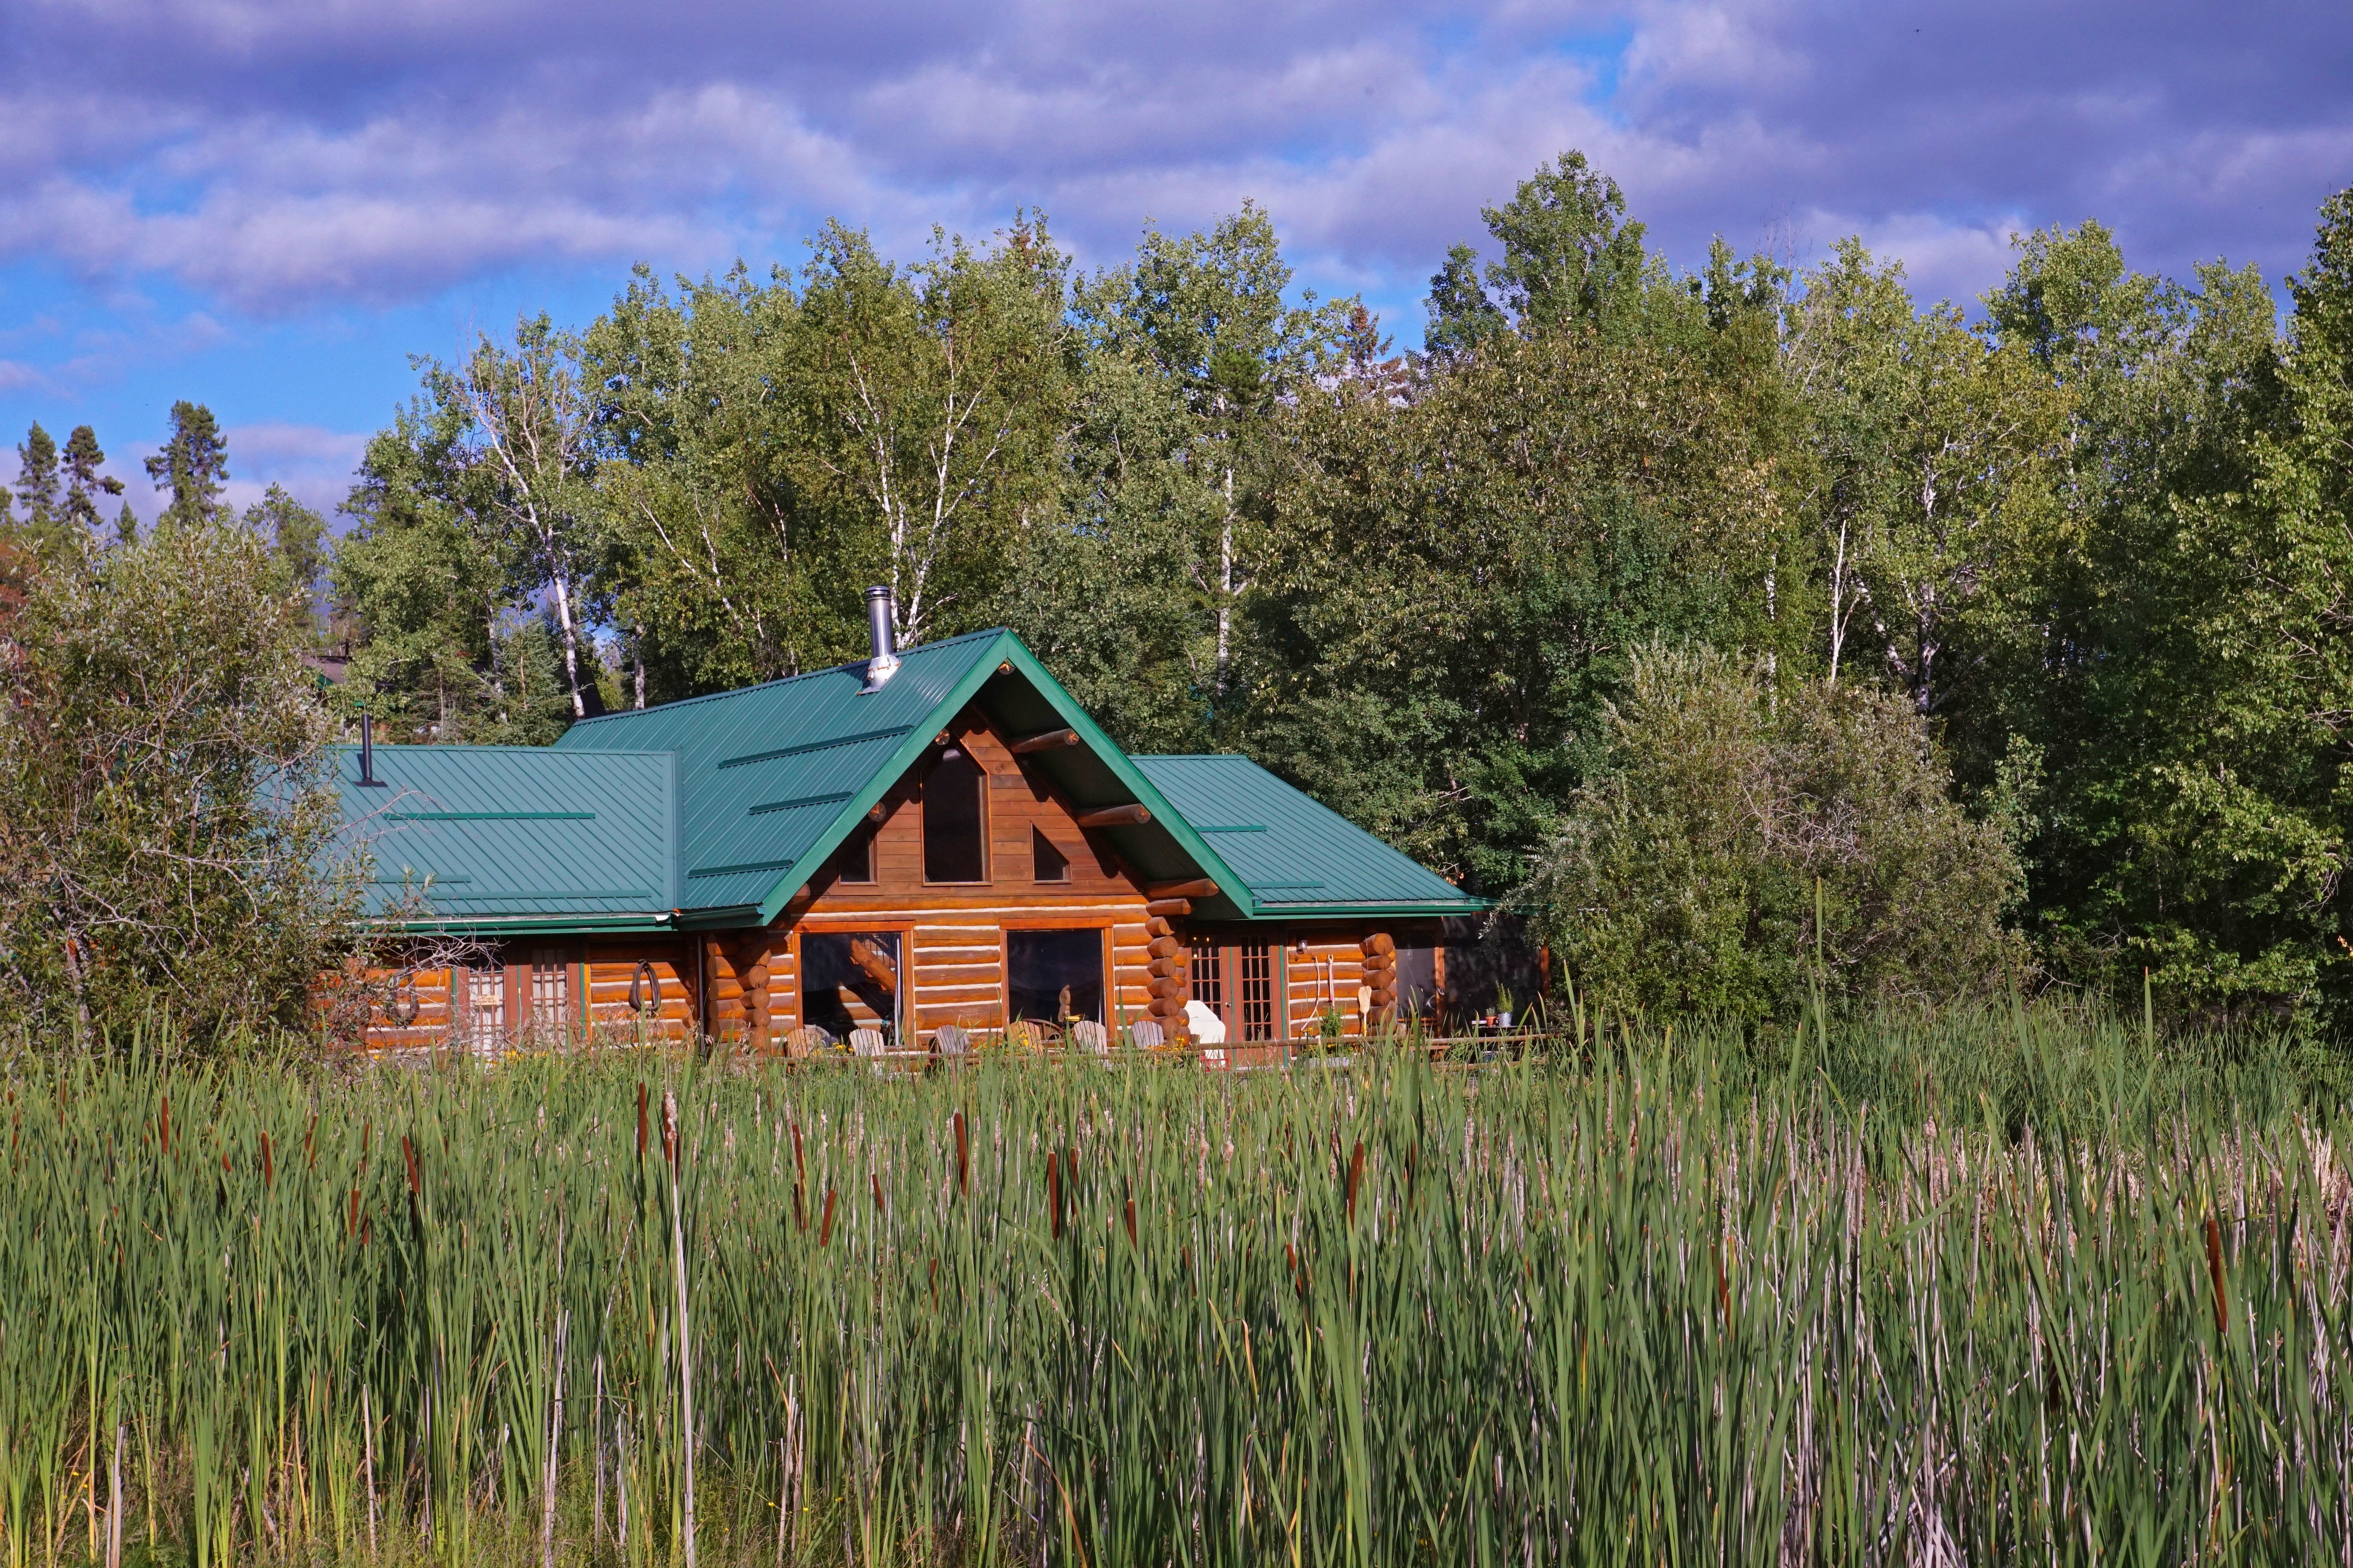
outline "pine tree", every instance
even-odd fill
[[[58,453],[54,440],[37,421],[31,426],[26,439],[16,447],[20,465],[16,494],[25,509],[24,527],[33,533],[53,529],[58,520]]]
[[[23,509],[22,515],[7,520],[9,531],[19,549],[45,560],[54,559],[70,537],[60,508],[58,449],[53,439],[37,421],[16,448],[19,468],[16,495]]]
[[[72,430],[64,451],[64,470],[68,484],[62,510],[66,521],[83,533],[95,533],[100,521],[94,495],[98,493],[119,497],[125,489],[121,480],[97,471],[106,459],[90,426],[83,425]]]
[[[185,524],[212,520],[219,513],[223,482],[227,479],[226,442],[208,406],[182,400],[174,405],[171,412],[172,436],[162,451],[146,460],[145,468],[159,491],[169,491],[172,499],[158,524]]]

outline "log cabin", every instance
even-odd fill
[[[346,842],[364,850],[372,918],[403,959],[369,975],[368,1048],[502,1048],[536,1037],[708,1038],[769,1051],[956,1052],[987,1043],[1199,1047],[1210,1059],[1380,1029],[1444,1005],[1444,942],[1487,906],[1240,755],[1130,756],[1111,742],[1014,634],[1000,628],[899,649],[887,590],[869,592],[875,646],[867,660],[733,691],[584,720],[552,747],[362,745],[336,758]]]

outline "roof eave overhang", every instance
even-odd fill
[[[557,934],[672,931],[680,927],[673,911],[593,914],[491,916],[365,922],[375,929],[407,934]]]
[[[1259,904],[1256,913],[1247,918],[1261,923],[1297,919],[1395,918],[1434,918],[1479,916],[1492,911],[1493,904],[1482,900],[1467,902],[1388,903]]]
[[[728,929],[767,923],[774,917],[763,914],[763,906],[746,904],[681,910],[675,921],[676,930],[701,931]]]
[[[1005,631],[936,704],[932,713],[955,715],[974,700],[991,679],[1008,671],[1019,671],[1140,805],[1219,889],[1219,896],[1233,903],[1245,920],[1256,917],[1257,908],[1245,885],[1013,634]],[[913,727],[887,761],[880,766],[755,908],[724,911],[696,911],[684,922],[697,927],[773,922],[818,868],[824,864],[865,816],[914,764],[934,740],[932,724]]]

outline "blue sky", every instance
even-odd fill
[[[414,385],[410,353],[450,354],[526,310],[588,321],[642,258],[664,273],[800,260],[803,237],[829,215],[869,227],[888,252],[914,255],[935,223],[977,236],[1035,206],[1088,266],[1120,261],[1145,221],[1188,228],[1255,199],[1272,212],[1303,286],[1366,296],[1401,344],[1419,342],[1425,281],[1449,242],[1482,237],[1477,210],[1567,146],[1615,176],[1668,257],[1694,266],[1714,234],[1806,264],[1847,233],[1904,260],[1921,295],[1968,300],[2000,279],[2014,230],[2097,216],[2117,230],[2136,267],[2179,274],[2213,257],[2257,262],[2274,282],[2302,263],[2319,201],[2353,179],[2353,7],[2337,3],[1864,5],[1251,0],[1146,5],[1122,0],[873,0],[859,6],[620,4],[620,0],[15,0],[0,30],[0,433],[91,423],[144,510],[154,510],[139,467],[175,396],[208,402],[228,429],[235,496],[278,479],[322,507],[341,498],[359,446]]]

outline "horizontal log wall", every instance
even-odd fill
[[[1291,1038],[1306,1040],[1320,1034],[1327,1007],[1336,1007],[1342,1016],[1342,1034],[1354,1038],[1365,1031],[1359,993],[1363,971],[1359,932],[1352,930],[1345,933],[1320,932],[1287,944],[1285,964]]]
[[[642,1026],[647,1037],[677,1041],[697,1033],[699,1017],[690,938],[653,937],[641,939],[592,939],[587,948],[587,1022],[595,1030],[634,1033]],[[650,967],[659,993],[659,1011],[642,1018],[629,1007],[630,994],[641,963]]]
[[[1149,1004],[1144,891],[1125,872],[1103,832],[1079,827],[1073,811],[1039,772],[1012,752],[1009,741],[976,712],[961,717],[949,734],[986,773],[987,882],[935,885],[924,882],[920,769],[886,795],[873,835],[873,882],[845,882],[829,869],[775,927],[770,937],[780,955],[810,931],[892,931],[902,935],[902,987],[912,986],[908,1046],[925,1045],[944,1024],[977,1031],[1001,1028],[1005,1021],[1004,933],[1008,929],[1045,924],[1110,930],[1112,967],[1104,1002],[1110,1026],[1143,1016]],[[798,979],[787,963],[771,959],[769,993],[772,1044],[802,1020]],[[1064,880],[1038,882],[1032,834],[1042,835],[1067,862]],[[861,1020],[868,1009],[847,995],[846,1009]]]
[[[659,983],[659,1010],[642,1020],[644,1037],[678,1041],[697,1033],[700,1018],[690,938],[649,935],[642,938],[573,939],[568,945],[540,941],[488,952],[483,961],[505,969],[556,944],[573,954],[567,984],[570,990],[567,1029],[592,1031],[601,1037],[639,1037],[640,1018],[629,1006],[629,994],[640,963],[649,963]],[[450,969],[443,967],[409,972],[379,965],[366,972],[372,1006],[364,1043],[370,1051],[446,1047],[454,1039]],[[510,1035],[515,1033],[517,1001],[528,1006],[528,972],[514,976],[503,987]],[[404,1011],[414,994],[417,1016],[406,1025],[396,1022],[385,1006],[396,986]]]

